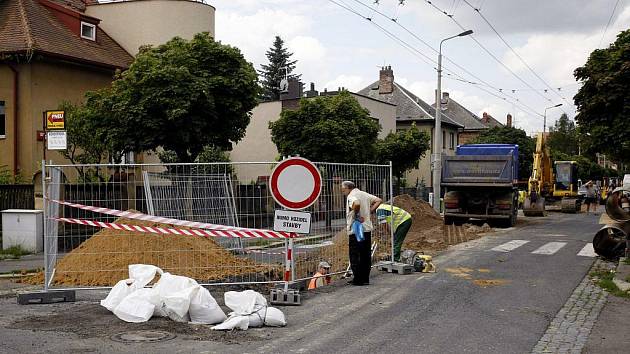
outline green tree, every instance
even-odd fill
[[[393,175],[400,181],[406,171],[419,167],[419,160],[423,157],[430,146],[430,138],[428,134],[419,130],[414,124],[410,129],[388,134],[383,140],[379,140],[376,147],[376,161],[380,163],[387,163],[392,162]]]
[[[369,116],[369,112],[360,106],[356,99],[347,92],[343,92],[338,95],[318,97],[313,99],[301,99],[298,110],[286,110],[282,112],[279,119],[269,124],[273,141],[282,156],[298,155],[314,161],[331,162],[366,163],[374,160],[377,137],[380,128],[378,123]]]
[[[533,156],[535,148],[535,140],[529,137],[524,130],[512,127],[502,126],[500,127],[494,127],[483,132],[471,143],[491,143],[514,144],[519,145],[519,180],[528,179],[532,172]]]
[[[550,127],[550,133],[547,142],[551,151],[560,152],[569,155],[578,155],[578,135],[575,123],[570,120],[567,115],[563,113],[559,119],[555,123],[553,127]]]
[[[212,146],[224,150],[230,150],[232,143],[242,139],[250,119],[250,112],[256,105],[259,92],[256,73],[252,65],[246,61],[238,49],[215,41],[208,33],[199,33],[190,41],[176,37],[165,44],[155,47],[143,46],[128,70],[117,75],[108,94],[100,106],[98,127],[108,131],[108,145],[120,152],[155,150],[159,147],[176,152],[177,162],[193,162],[205,146]]]
[[[625,162],[630,154],[630,102],[627,97],[630,90],[630,29],[619,33],[616,41],[607,48],[594,50],[590,55],[585,65],[576,69],[573,76],[583,84],[574,98],[578,111],[576,118],[581,132],[590,134],[589,139],[584,139],[583,146],[592,152],[601,152]]]
[[[293,54],[289,52],[287,48],[284,47],[284,41],[278,36],[276,36],[273,45],[266,53],[269,63],[261,65],[261,70],[259,72],[261,77],[262,95],[263,100],[278,100],[280,96],[280,91],[279,86],[280,82],[285,76],[286,73],[289,78],[299,79],[302,75],[294,75],[292,73],[296,66],[297,60],[289,60]]]
[[[68,102],[63,102],[59,108],[65,111],[66,117],[67,145],[67,149],[59,152],[73,164],[83,164],[98,163],[102,161],[106,154],[106,148],[102,136],[93,123],[97,121],[98,117],[95,111],[91,110],[91,106],[78,106]]]

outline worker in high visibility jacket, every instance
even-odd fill
[[[329,274],[330,272],[330,263],[323,261],[318,264],[318,272],[315,273],[308,286],[308,290],[314,289],[331,283],[331,278]]]
[[[379,224],[391,225],[394,230],[394,261],[400,261],[401,249],[405,238],[412,225],[412,217],[408,212],[398,207],[382,203],[377,207],[376,214]]]

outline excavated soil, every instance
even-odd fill
[[[449,246],[478,238],[484,233],[491,232],[491,228],[485,223],[483,227],[467,224],[460,226],[451,225],[445,226],[442,218],[427,202],[415,200],[407,194],[394,197],[394,205],[408,211],[412,217],[412,226],[405,239],[402,249],[410,249],[434,256],[438,252],[444,250]],[[317,267],[318,262],[324,260],[330,263],[332,272],[344,271],[348,265],[348,244],[346,231],[342,230],[333,237],[333,244],[319,249],[305,256],[299,257],[296,265],[298,277],[309,277]],[[389,259],[390,246],[390,235],[374,230],[372,237],[373,241],[377,240],[378,246],[375,255],[375,261]]]
[[[252,278],[260,279],[271,278],[278,278],[280,270],[277,264],[258,264],[249,259],[237,257],[219,245],[212,239],[194,236],[153,234],[107,229],[102,229],[57,262],[52,285],[95,286],[113,286],[120,280],[128,278],[128,265],[140,263],[156,265],[165,271],[203,281],[213,281],[225,279]],[[120,218],[116,222],[130,225],[153,226],[164,226],[163,224]],[[43,272],[31,277],[26,277],[21,281],[32,284],[42,284],[44,280]]]

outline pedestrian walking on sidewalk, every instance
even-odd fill
[[[406,211],[400,208],[388,204],[382,203],[377,208],[376,213],[379,224],[386,226],[390,224],[394,231],[394,261],[400,261],[401,249],[405,238],[412,225],[412,219],[410,214]]]
[[[593,206],[593,211],[596,211],[597,205],[596,191],[594,185],[592,181],[590,181],[585,184],[586,192],[585,200],[586,208],[586,213],[589,214],[591,207],[592,204]]]
[[[341,183],[341,190],[343,195],[347,197],[346,206],[346,214],[347,230],[349,237],[349,256],[353,277],[351,284],[356,285],[365,285],[369,284],[369,276],[371,268],[371,233],[373,229],[373,225],[370,216],[378,207],[382,201],[380,198],[360,190],[350,181],[345,181]],[[364,236],[364,240],[358,241],[352,229],[352,225],[356,218],[361,224]]]

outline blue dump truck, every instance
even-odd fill
[[[456,156],[443,156],[441,185],[444,192],[444,224],[458,224],[466,222],[471,218],[487,220],[496,226],[511,227],[516,223],[518,207],[518,192],[517,188],[518,174],[518,145],[504,144],[470,144],[466,145],[457,145]]]

